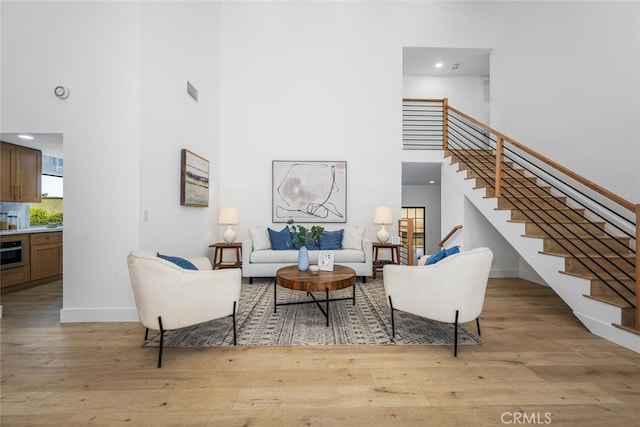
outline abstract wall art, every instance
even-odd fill
[[[346,202],[347,166],[346,161],[273,161],[272,166],[273,192],[272,221],[276,223],[287,222],[290,218],[297,222],[330,223],[346,223]]]

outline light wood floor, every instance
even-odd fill
[[[640,355],[589,334],[551,290],[518,279],[491,280],[481,322],[484,345],[460,347],[458,359],[452,356],[452,346],[399,346],[165,349],[163,368],[156,369],[157,349],[140,348],[145,328],[135,323],[113,323],[59,324],[62,285],[58,282],[2,296],[4,317],[1,321],[1,424],[62,426],[85,425],[338,426],[478,426],[482,425],[635,426],[640,424]]]

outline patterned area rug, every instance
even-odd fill
[[[243,283],[237,318],[237,344],[245,346],[345,345],[453,345],[454,335],[453,325],[428,320],[399,311],[395,312],[396,338],[391,338],[391,318],[381,279],[356,284],[356,305],[350,300],[330,302],[330,319],[328,328],[324,316],[315,304],[301,304],[278,307],[275,314],[273,303],[274,296],[272,279],[255,279],[253,284]],[[165,333],[164,346],[169,347],[204,347],[233,345],[232,319],[228,317]],[[294,302],[310,300],[306,293],[278,287],[277,292],[278,303]],[[458,341],[461,346],[479,344],[483,342],[465,329],[459,328]],[[353,296],[351,288],[330,293],[330,298]],[[145,342],[142,346],[159,346],[159,334]],[[324,298],[324,293],[318,293],[316,298]]]

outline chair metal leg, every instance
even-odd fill
[[[392,337],[395,338],[395,329],[394,310],[391,296],[388,296],[390,306],[391,310],[391,317],[392,333]]]
[[[160,340],[159,349],[158,364],[158,368],[161,368],[162,358],[163,347],[164,329],[162,324],[161,315],[160,317],[159,315],[158,320],[160,331]]]
[[[236,305],[237,305],[236,301],[234,301],[233,306],[232,320],[233,322],[233,338],[234,346],[238,345],[237,344],[237,339],[236,320]]]
[[[479,316],[476,320],[478,334],[479,336],[481,335],[481,331],[480,327]]]
[[[457,357],[458,336],[458,320],[459,312],[460,311],[456,310],[455,318],[454,331],[454,357]]]
[[[145,332],[144,341],[147,341],[148,337],[149,328],[146,328]]]

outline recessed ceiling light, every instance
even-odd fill
[[[441,68],[443,65],[443,63],[441,62],[439,62],[435,64],[436,69],[437,68]]]
[[[435,184],[437,182],[435,180],[431,180],[427,183],[431,184]]]
[[[21,134],[17,136],[20,137],[18,138],[29,140],[33,140],[34,138],[34,137],[30,135]]]

